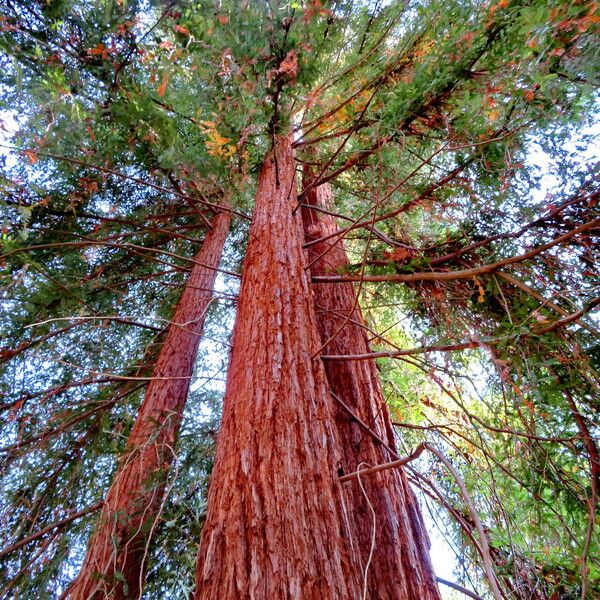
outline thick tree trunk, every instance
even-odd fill
[[[216,459],[208,499],[208,511],[199,549],[195,600],[358,600],[360,575],[355,568],[348,547],[341,487],[337,472],[339,465],[336,435],[332,415],[333,407],[321,361],[311,359],[319,344],[305,258],[300,213],[292,214],[296,201],[295,165],[289,139],[283,137],[277,144],[273,156],[266,157],[260,177],[255,210],[245,262]]]
[[[416,500],[402,470],[392,469],[361,477],[364,493],[356,479],[344,483],[346,502],[351,518],[352,539],[358,548],[364,567],[372,554],[367,580],[368,598],[375,600],[439,600],[439,594],[429,556],[429,541]],[[324,365],[332,393],[345,403],[364,423],[395,451],[395,445],[389,412],[383,394],[375,361],[328,361]],[[353,283],[317,284],[313,285],[317,319],[325,355],[369,353],[368,339]],[[394,460],[388,450],[353,419],[339,403],[335,415],[343,456],[342,464],[345,472],[355,472],[361,463],[373,465]],[[331,238],[325,242],[310,246],[308,254],[311,276],[335,273],[349,264],[341,239]],[[333,217],[305,206],[302,210],[306,241],[318,239],[338,230]],[[305,203],[328,209],[331,199],[330,186],[326,184],[310,190]],[[376,514],[374,546],[372,542],[373,518],[369,504]]]
[[[147,545],[159,515],[169,469],[174,459],[175,446],[206,314],[212,297],[213,284],[230,224],[230,213],[222,212],[213,219],[213,227],[206,235],[172,320],[135,423],[128,439],[126,451],[120,461],[95,531],[90,540],[86,557],[79,575],[65,596],[73,600],[138,598],[142,590]]]

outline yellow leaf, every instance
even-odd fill
[[[200,126],[207,137],[206,146],[208,154],[214,157],[226,159],[230,158],[236,151],[235,145],[231,143],[231,139],[224,136],[218,132],[216,123],[213,121],[204,120],[206,121],[200,121]]]

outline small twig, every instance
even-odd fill
[[[398,459],[399,457],[394,448],[389,445],[374,431],[335,393],[331,392],[332,396],[356,423],[366,431],[371,437],[385,448],[394,458]]]
[[[361,467],[368,466],[367,463],[362,462],[357,465],[357,477],[360,488],[370,510],[372,517],[372,527],[370,551],[363,575],[363,589],[362,600],[366,600],[368,592],[368,572],[374,553],[376,545],[376,536],[377,518],[376,513],[363,484],[361,477]]]
[[[437,582],[441,583],[466,595],[476,600],[484,600],[480,596],[464,587],[458,584],[444,579],[440,577],[436,577]]]
[[[421,443],[410,455],[395,461],[374,466],[360,471],[361,475],[371,474],[385,470],[402,466],[418,458],[426,448],[426,444]],[[357,471],[341,476],[340,478],[340,482],[345,482],[358,477],[359,476],[359,472]]]
[[[558,320],[543,328],[536,331],[537,334],[540,335],[554,331],[579,319],[600,304],[600,297],[596,297],[580,310],[566,316],[562,319]]]

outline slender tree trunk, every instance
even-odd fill
[[[289,138],[280,138],[272,155],[265,159],[260,178],[244,269],[215,465],[208,497],[208,511],[199,549],[196,579],[196,600],[358,600],[360,578],[348,548],[342,493],[337,471],[339,466],[338,447],[332,415],[333,407],[321,361],[312,359],[319,345],[310,286],[307,274],[300,213],[293,214],[296,198],[295,166]]]
[[[419,507],[402,470],[392,469],[345,482],[346,504],[350,512],[352,537],[360,552],[363,570],[370,559],[367,582],[368,598],[375,600],[439,600],[439,593],[429,556],[429,539],[422,520]],[[395,443],[389,412],[383,394],[375,361],[328,361],[324,365],[332,392],[375,433],[395,451]],[[336,284],[317,284],[313,285],[317,320],[325,355],[369,353],[368,339],[353,284],[348,282]],[[375,465],[393,460],[388,449],[372,436],[338,403],[335,418],[343,454],[342,466],[345,472],[355,472],[361,464]],[[311,276],[335,273],[349,264],[342,241],[335,237],[309,248],[308,257]],[[322,238],[338,229],[333,217],[313,209],[302,207],[306,241]],[[313,189],[307,194],[306,203],[328,209],[331,199],[330,186],[326,184]],[[373,543],[373,517],[371,506],[375,513],[375,538]]]
[[[128,439],[126,450],[119,463],[114,480],[108,492],[96,530],[90,540],[86,557],[79,575],[65,596],[73,600],[138,598],[142,591],[147,546],[159,516],[169,469],[175,457],[175,446],[206,314],[212,297],[213,284],[230,224],[230,213],[222,212],[213,219],[213,227],[206,235],[172,320],[135,423]]]

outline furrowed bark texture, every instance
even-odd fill
[[[352,563],[348,546],[341,487],[337,473],[339,464],[332,403],[321,361],[311,358],[319,346],[312,295],[307,275],[300,213],[293,214],[296,198],[295,167],[290,141],[282,137],[263,164],[245,261],[217,454],[208,497],[208,511],[199,549],[195,600],[358,600],[360,575]]]
[[[375,600],[439,600],[440,596],[429,556],[429,540],[416,499],[401,469],[392,469],[361,477],[366,494],[376,513],[375,543],[367,580],[368,598]],[[327,360],[324,365],[332,393],[338,396],[362,421],[395,451],[395,445],[389,412],[383,394],[375,361],[343,361]],[[370,349],[363,319],[352,283],[339,284],[313,284],[315,307],[322,343],[329,341],[323,351],[325,355],[368,353]],[[387,449],[364,430],[339,404],[334,415],[343,455],[342,464],[345,473],[355,472],[361,462],[374,465],[394,460]],[[358,548],[364,567],[372,550],[373,516],[358,480],[344,482],[346,502],[350,515],[352,539]],[[342,241],[331,239],[309,247],[308,256],[311,276],[335,273],[349,264]],[[302,211],[306,242],[318,239],[338,230],[334,217],[303,206]],[[327,209],[331,202],[331,189],[326,183],[308,192],[305,203]]]
[[[207,233],[173,317],[163,346],[160,352],[140,409],[104,504],[96,529],[89,542],[87,554],[79,575],[64,597],[74,600],[139,598],[143,584],[146,548],[159,515],[169,469],[174,459],[174,448],[180,425],[206,314],[211,301],[214,281],[230,223],[230,213],[223,212],[214,217],[212,229]]]

